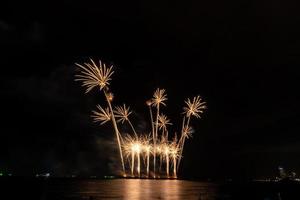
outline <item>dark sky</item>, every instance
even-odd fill
[[[300,49],[300,22],[299,5],[298,1],[261,0],[253,1],[221,0],[203,1],[160,1],[156,0],[132,1],[68,0],[35,2],[11,0],[0,6],[1,121],[0,132],[0,170],[20,175],[32,175],[36,173],[49,172],[57,176],[74,174],[83,175],[99,175],[113,173],[118,170],[118,155],[114,145],[114,136],[110,125],[100,126],[91,122],[90,113],[97,103],[104,103],[103,97],[94,91],[86,95],[78,83],[74,82],[75,62],[84,62],[89,58],[100,59],[116,67],[111,87],[115,95],[115,103],[119,104],[125,102],[135,110],[132,119],[141,132],[149,127],[147,108],[144,103],[152,94],[156,87],[165,88],[168,94],[168,107],[164,110],[172,120],[175,131],[179,123],[184,99],[200,94],[207,103],[208,109],[201,120],[193,120],[192,124],[196,131],[193,138],[187,141],[180,173],[182,176],[209,178],[250,178],[269,177],[277,175],[277,166],[283,166],[289,171],[300,173],[300,111],[299,107]]]

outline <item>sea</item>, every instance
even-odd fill
[[[13,199],[23,200],[27,199],[34,200],[98,200],[102,199],[133,200],[194,200],[257,200],[300,200],[300,184],[296,182],[277,183],[273,182],[223,182],[221,183],[185,180],[151,179],[127,179],[123,178],[115,179],[98,179],[60,178],[28,178],[21,177],[17,178],[0,178],[1,187],[0,196],[0,200]]]

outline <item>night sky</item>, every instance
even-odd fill
[[[173,125],[172,130],[178,132],[184,99],[200,94],[207,103],[208,109],[200,120],[193,120],[192,125],[195,130],[193,138],[187,141],[179,175],[187,177],[210,178],[261,178],[278,176],[277,167],[282,166],[288,171],[294,171],[300,175],[300,97],[299,92],[300,66],[300,21],[299,4],[296,0],[288,2],[276,0],[236,1],[160,1],[156,0],[132,1],[68,0],[35,2],[11,0],[0,6],[1,123],[0,128],[0,171],[27,176],[49,172],[55,176],[68,176],[72,174],[83,176],[113,174],[120,169],[119,156],[115,145],[115,135],[110,124],[100,125],[93,123],[90,114],[97,104],[105,104],[103,96],[95,91],[85,95],[79,83],[74,81],[76,70],[75,62],[82,63],[91,58],[115,65],[111,88],[115,96],[114,104],[126,103],[135,111],[131,118],[141,133],[149,129],[149,115],[145,101],[150,98],[157,87],[166,88],[168,96],[168,107],[162,110],[171,118]]]

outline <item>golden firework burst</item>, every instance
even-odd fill
[[[136,142],[136,138],[133,138],[131,135],[127,134],[126,134],[124,138],[123,148],[124,150],[125,156],[127,157],[131,156],[132,150],[133,147],[132,147]]]
[[[197,118],[201,118],[199,114],[199,113],[203,113],[203,110],[206,109],[206,102],[203,102],[200,96],[198,96],[193,98],[193,101],[192,101],[188,98],[185,102],[187,106],[183,108],[184,110],[184,112],[182,113],[186,114],[187,117],[195,116]]]
[[[167,118],[167,116],[163,114],[160,114],[158,117],[158,124],[159,130],[163,129],[165,130],[167,129],[167,125],[171,125],[173,124],[169,122],[171,121]]]
[[[157,105],[161,104],[165,106],[167,105],[163,102],[167,100],[167,95],[165,93],[165,89],[159,89],[158,87],[154,93],[152,100],[152,105],[155,106],[159,106]]]
[[[180,149],[178,148],[177,143],[173,143],[173,142],[169,145],[169,149],[171,157],[177,159],[179,156]]]
[[[129,120],[128,116],[129,118],[129,116],[132,112],[131,110],[130,112],[130,107],[126,107],[126,106],[124,103],[123,106],[116,106],[114,111],[116,119],[117,118],[119,119],[116,121],[120,122],[124,123],[124,122]]]
[[[104,109],[99,105],[97,105],[97,107],[98,111],[92,111],[93,114],[90,116],[92,117],[94,122],[101,122],[101,126],[102,125],[111,120],[111,113],[108,107]]]
[[[81,69],[80,74],[75,75],[76,78],[75,81],[82,81],[82,86],[87,88],[86,89],[86,93],[90,92],[93,88],[99,86],[101,90],[110,84],[109,82],[114,71],[112,71],[113,66],[107,67],[106,66],[106,65],[101,63],[101,61],[99,61],[99,66],[96,65],[94,61],[90,58],[90,63],[84,63],[83,65],[76,63],[75,64]]]
[[[184,128],[183,126],[183,131],[184,137],[188,138],[192,137],[192,133],[194,132],[193,128],[190,126],[185,126]]]

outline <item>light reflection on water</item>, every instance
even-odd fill
[[[113,180],[96,180],[76,181],[57,184],[51,184],[48,189],[47,199],[89,200],[108,199],[115,199],[134,200],[141,199],[145,200],[152,199],[158,199],[175,200],[186,199],[193,200],[191,199],[204,200],[214,200],[217,193],[217,186],[213,184],[189,181],[177,180],[168,180],[134,179],[117,179]]]
[[[124,199],[128,200],[131,199],[167,199],[165,200],[173,199],[175,200],[180,199],[180,182],[177,180],[141,180],[136,179],[132,180],[127,180],[126,183],[122,189],[124,192]]]

